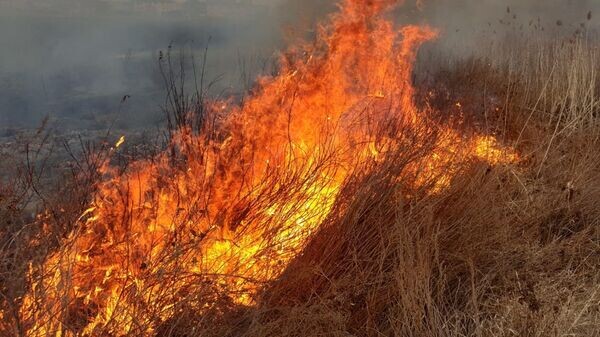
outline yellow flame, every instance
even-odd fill
[[[117,142],[116,141],[115,148],[119,148],[123,143],[124,145],[125,140],[125,136],[121,136]]]

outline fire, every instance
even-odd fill
[[[125,143],[125,136],[121,136],[117,142],[115,144],[115,148],[119,148],[121,145]]]
[[[125,174],[109,166],[101,168],[104,177],[90,207],[81,216],[75,229],[64,242],[63,247],[29,272],[30,291],[23,299],[20,314],[29,336],[122,335],[155,335],[162,324],[174,318],[184,310],[193,310],[199,315],[220,305],[253,305],[262,286],[278,277],[293,258],[299,254],[330,212],[346,179],[364,162],[377,162],[396,146],[392,130],[413,126],[417,129],[440,129],[434,152],[424,161],[427,165],[412,168],[423,180],[435,174],[438,182],[430,191],[435,193],[448,185],[455,173],[452,164],[455,160],[480,160],[495,164],[514,161],[517,155],[505,149],[491,136],[477,136],[466,139],[453,130],[434,125],[413,102],[414,90],[411,77],[419,45],[436,37],[437,32],[428,26],[409,26],[398,29],[384,15],[398,4],[398,0],[344,0],[328,26],[321,29],[314,43],[296,46],[281,57],[279,76],[261,78],[257,90],[242,106],[232,107],[222,102],[213,102],[211,118],[216,121],[197,134],[182,129],[171,144],[178,154],[177,161],[169,150],[153,159],[134,162]],[[115,145],[116,150],[126,139],[122,137]]]

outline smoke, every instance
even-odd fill
[[[207,0],[204,4],[186,5],[184,0],[143,1],[75,0],[35,0],[26,2],[0,0],[0,45],[4,46],[0,58],[0,129],[16,126],[36,126],[44,116],[49,115],[62,126],[76,128],[101,128],[114,118],[125,127],[146,126],[159,123],[164,93],[158,70],[158,52],[171,44],[191,49],[200,55],[210,39],[206,80],[221,79],[212,87],[215,94],[241,91],[264,69],[277,50],[282,49],[290,38],[311,36],[317,22],[336,9],[335,0]],[[500,39],[506,34],[542,31],[549,36],[567,35],[582,29],[593,30],[599,27],[600,1],[590,0],[425,0],[418,6],[415,0],[405,0],[405,5],[393,13],[399,23],[427,23],[442,30],[441,42],[448,49],[467,54],[481,47],[480,40]],[[132,96],[124,104],[120,102],[125,95]]]
[[[594,12],[600,10],[600,3],[595,0],[529,0],[525,1],[519,0],[426,0],[425,5],[426,10],[433,19],[440,23],[457,26],[462,24],[469,25],[474,29],[478,24],[498,23],[502,20],[506,22],[509,18],[523,23],[539,19],[542,24],[554,24],[559,20],[566,25],[577,25],[581,23],[597,24],[598,21],[588,22],[587,16],[590,11]]]
[[[175,1],[164,1],[164,7],[153,6],[124,8],[114,5],[91,11],[102,0],[90,0],[83,2],[76,0],[62,1],[52,0],[52,6],[41,0],[23,7],[0,1],[0,44],[3,48],[0,58],[0,137],[3,129],[14,127],[36,127],[47,114],[57,124],[64,128],[103,128],[113,120],[124,127],[149,126],[159,124],[162,117],[160,106],[164,101],[163,82],[158,70],[158,54],[172,44],[174,51],[184,48],[196,55],[198,64],[207,46],[206,81],[218,80],[212,88],[214,93],[241,90],[244,79],[254,77],[283,44],[281,10],[273,4],[240,6],[234,3],[221,5],[217,2],[207,9],[200,6],[183,7]],[[126,95],[131,98],[121,102]]]
[[[456,50],[471,52],[482,47],[481,42],[500,41],[508,35],[525,37],[534,36],[544,36],[551,39],[586,32],[597,32],[600,24],[600,2],[592,0],[444,0],[426,0],[423,15],[428,22],[435,26],[440,27],[444,34],[445,43]]]

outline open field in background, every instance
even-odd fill
[[[600,336],[600,76],[600,40],[592,32],[550,39],[545,34],[511,35],[498,42],[481,42],[482,49],[451,56],[433,42],[420,51],[413,76],[416,107],[432,114],[432,120],[453,126],[465,139],[476,133],[494,135],[502,144],[518,153],[518,160],[494,165],[477,159],[446,167],[455,174],[442,190],[436,187],[445,174],[427,176],[424,183],[411,175],[411,165],[425,157],[436,155],[436,133],[391,130],[402,146],[359,168],[346,179],[326,217],[277,278],[261,283],[255,304],[236,297],[237,287],[199,286],[211,278],[194,278],[176,262],[188,258],[194,246],[166,246],[162,265],[144,265],[135,268],[153,270],[147,280],[162,286],[146,284],[137,291],[173,301],[168,318],[164,319],[164,305],[144,303],[144,295],[122,293],[140,301],[126,307],[145,319],[129,320],[127,335],[200,336]],[[123,130],[99,131],[86,137],[44,129],[10,133],[0,147],[0,336],[31,335],[32,320],[46,318],[44,309],[62,317],[61,331],[81,331],[97,308],[76,302],[91,312],[72,311],[67,282],[56,289],[43,289],[44,279],[55,279],[54,271],[44,272],[45,263],[59,252],[68,264],[73,233],[80,233],[83,216],[100,189],[112,189],[115,195],[129,190],[107,183],[118,173],[102,170],[106,162],[112,163],[116,172],[135,172],[145,161],[157,164],[156,171],[177,175],[193,160],[186,150],[169,145],[169,135],[175,136],[179,126],[190,126],[205,110],[193,104],[186,108],[197,113],[190,120],[176,121],[180,100],[167,106],[174,125],[169,129],[147,131]],[[36,300],[60,303],[52,307],[29,305],[29,313],[23,314],[24,301],[31,300],[31,285],[42,280],[35,292]],[[194,283],[177,294],[171,293],[183,277],[192,277]],[[304,167],[290,176],[276,176],[284,182],[294,183]],[[95,335],[112,334],[111,318]],[[114,320],[120,320],[119,303],[114,303]],[[300,191],[277,187],[291,197]],[[249,205],[241,219],[255,216]],[[124,145],[114,146],[121,135],[127,136]],[[67,275],[76,268],[60,270]]]

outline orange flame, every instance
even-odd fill
[[[20,315],[26,323],[28,336],[157,334],[157,327],[181,313],[181,302],[200,314],[222,301],[237,305],[251,305],[262,285],[278,277],[291,259],[299,253],[330,211],[344,182],[360,162],[381,156],[386,146],[380,141],[379,126],[389,122],[399,125],[426,125],[426,118],[413,102],[414,90],[411,77],[419,46],[438,35],[431,27],[406,26],[398,30],[382,15],[402,1],[345,0],[327,28],[322,28],[314,43],[294,47],[281,57],[279,76],[261,78],[257,91],[241,106],[232,108],[197,135],[182,129],[173,141],[182,158],[175,164],[170,151],[151,160],[135,162],[123,175],[108,166],[102,169],[107,179],[100,184],[92,203],[60,250],[49,257],[41,267],[32,266],[29,274],[31,290],[23,299]],[[443,130],[434,153],[420,174],[440,176],[433,192],[447,187],[453,174],[452,169],[440,172],[461,149],[468,149],[470,157],[494,164],[516,160],[515,155],[501,148],[493,137],[477,136],[466,140],[453,130]],[[114,147],[119,147],[124,141],[123,136]]]

